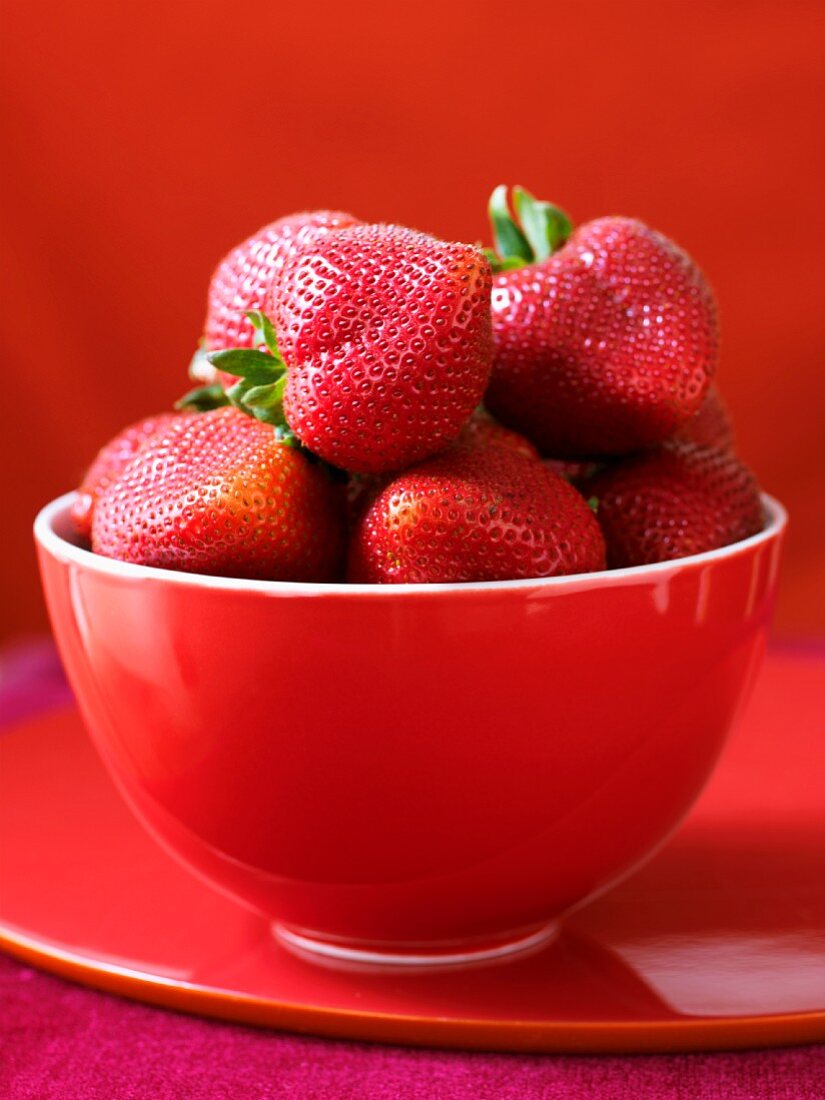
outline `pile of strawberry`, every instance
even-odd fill
[[[171,411],[134,423],[103,448],[86,475],[72,510],[75,524],[98,554],[134,563],[213,575],[297,581],[391,583],[461,582],[541,577],[664,561],[724,546],[760,531],[764,519],[757,484],[733,453],[730,424],[712,383],[718,358],[716,306],[699,268],[674,243],[635,219],[608,216],[573,229],[565,213],[515,187],[511,205],[502,186],[489,204],[497,251],[442,241],[400,226],[366,224],[338,211],[303,214],[277,220],[238,246],[218,267],[210,286],[204,339],[189,371],[201,384]]]

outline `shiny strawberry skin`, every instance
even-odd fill
[[[93,510],[97,497],[116,479],[132,458],[146,443],[153,436],[185,413],[164,412],[136,422],[125,428],[102,447],[84,475],[71,509],[71,516],[74,527],[85,539],[90,537]]]
[[[675,432],[671,439],[675,442],[695,443],[704,446],[709,446],[721,450],[733,452],[735,444],[732,423],[726,407],[716,387],[712,385],[698,411]]]
[[[486,404],[500,421],[527,436],[545,454],[560,457],[623,454],[662,442],[699,409],[716,368],[718,353],[716,306],[710,289],[698,267],[672,242],[635,219],[612,217],[585,223],[548,259],[496,275],[492,301],[496,355]]]
[[[523,437],[499,424],[484,409],[478,408],[459,434],[456,444],[476,448],[500,447],[514,451],[537,461],[539,454],[530,442]],[[350,475],[347,488],[348,511],[352,528],[369,504],[392,478],[392,474]]]
[[[272,280],[278,276],[290,252],[331,229],[360,224],[357,219],[343,212],[323,210],[296,214],[279,219],[259,230],[231,251],[221,262],[213,274],[208,293],[208,303],[204,334],[207,348],[213,350],[252,346],[254,331],[244,311],[262,309]]]
[[[474,246],[444,242],[406,228],[391,225],[361,226],[327,232],[290,256],[265,308],[275,325],[279,347],[288,368],[284,410],[289,426],[309,449],[331,464],[355,473],[377,473],[401,469],[439,451],[456,438],[486,389],[493,356],[490,310],[491,270],[482,252]]]
[[[456,441],[458,445],[481,448],[500,447],[517,452],[528,458],[539,459],[538,453],[531,443],[517,433],[505,428],[492,418],[486,411],[479,407],[463,427]],[[371,501],[393,476],[393,474],[375,474],[353,475],[349,478],[347,493],[351,524],[355,522]]]
[[[614,465],[588,483],[588,492],[598,500],[597,514],[607,545],[608,566],[614,568],[661,562],[719,548],[756,534],[763,527],[764,517],[758,486],[751,472],[732,454],[695,444],[675,443]]]
[[[99,497],[94,510],[91,535],[92,550],[105,556],[133,563],[208,575],[293,581],[332,581],[340,579],[345,547],[345,507],[341,487],[332,483],[324,469],[297,449],[279,441],[273,428],[235,409],[227,407],[178,419],[150,439]]]
[[[604,544],[598,524],[583,497],[562,478],[547,470],[540,462],[502,447],[458,446],[396,477],[379,493],[361,517],[351,539],[348,579],[360,583],[448,583],[518,579],[587,572],[605,568]]]

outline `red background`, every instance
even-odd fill
[[[401,221],[440,235],[475,240],[485,235],[485,198],[497,182],[519,182],[566,207],[578,221],[606,213],[636,214],[677,239],[699,260],[717,289],[724,323],[721,387],[735,415],[741,452],[766,486],[788,504],[793,520],[777,626],[784,633],[825,629],[825,525],[819,461],[825,428],[821,314],[825,170],[820,141],[825,62],[821,3],[702,0],[583,0],[568,4],[434,3],[395,5],[175,0],[115,3],[6,0],[0,61],[4,166],[0,179],[0,327],[4,388],[0,452],[4,490],[0,583],[4,636],[44,627],[29,524],[41,503],[72,486],[98,445],[130,419],[168,405],[186,386],[185,367],[200,331],[210,269],[228,248],[268,219],[300,209],[335,205],[367,219]]]

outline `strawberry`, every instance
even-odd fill
[[[725,405],[715,386],[711,386],[702,405],[696,413],[677,430],[671,438],[672,441],[694,443],[715,448],[721,450],[733,452],[734,448],[733,428]]]
[[[523,437],[497,423],[482,407],[478,407],[462,429],[456,443],[470,447],[503,447],[517,452],[529,458],[538,459],[538,453],[531,443]],[[384,474],[354,474],[348,479],[347,496],[351,527],[355,523],[365,509],[383,487],[392,479],[392,475]]]
[[[279,440],[273,427],[231,408],[221,408],[196,416],[178,417],[146,442],[111,484],[100,493],[94,510],[91,534],[92,549],[101,555],[134,563],[209,575],[299,581],[332,581],[338,579],[345,547],[345,519],[341,488],[331,482],[326,471],[297,449]]]
[[[606,541],[609,568],[639,565],[675,559],[725,546],[757,533],[763,526],[763,512],[758,486],[752,474],[732,454],[695,444],[673,443],[649,453],[627,459],[596,476],[588,485],[588,492],[598,499],[597,515]]]
[[[499,446],[514,450],[529,458],[539,459],[539,454],[535,447],[524,437],[500,424],[480,406],[473,414],[459,434],[458,442],[465,445],[492,446]]]
[[[499,447],[515,451],[529,458],[538,459],[538,452],[528,440],[497,423],[483,408],[478,407],[460,433],[456,442],[463,446],[480,448]],[[385,474],[350,475],[347,487],[347,496],[351,528],[369,504],[394,475]]]
[[[507,448],[455,445],[448,451],[396,477],[374,499],[359,520],[351,540],[348,580],[363,583],[428,583],[481,581],[541,577],[604,569],[604,544],[596,519],[582,496],[561,477],[547,470],[541,463]]]
[[[205,325],[205,345],[209,349],[253,346],[254,329],[246,317],[247,311],[262,309],[271,283],[280,272],[288,255],[296,248],[331,229],[358,224],[358,220],[343,212],[326,210],[296,214],[282,218],[262,228],[231,251],[221,262],[214,273],[209,287],[207,315]]]
[[[122,471],[137,451],[141,449],[150,438],[180,416],[180,413],[164,412],[135,422],[120,432],[101,449],[86,472],[71,508],[71,518],[77,532],[88,539],[91,532],[92,515],[96,499]]]
[[[668,442],[694,443],[726,451],[733,452],[733,440],[732,427],[727,411],[715,386],[711,385],[700,409],[671,436]],[[560,459],[544,458],[544,462],[551,469],[565,477],[586,496],[590,496],[589,485],[592,478],[611,464],[597,459]]]
[[[474,246],[444,242],[397,225],[357,226],[328,233],[290,256],[280,280],[273,284],[269,302],[281,349],[289,369],[284,401],[286,420],[304,444],[331,464],[356,472],[381,472],[402,468],[439,451],[455,438],[481,398],[488,381],[492,357],[490,306],[491,274],[488,262]]]
[[[518,224],[509,214],[505,187],[494,192],[490,207],[499,252],[507,258],[498,261],[492,298],[495,360],[485,403],[498,420],[527,436],[544,454],[557,458],[622,454],[663,442],[699,409],[717,366],[717,310],[710,288],[693,261],[671,241],[634,218],[608,217],[586,223],[573,232],[567,215],[517,188],[513,191]]]
[[[229,391],[230,400],[256,414],[287,425],[307,448],[334,466],[356,473],[378,473],[397,470],[444,449],[459,433],[479,401],[488,381],[492,357],[490,306],[491,271],[483,254],[473,246],[446,243],[405,228],[391,225],[359,226],[326,232],[291,254],[269,291],[268,308],[273,324],[264,314],[249,312],[270,352],[237,350],[211,353],[208,357],[214,367],[242,378],[243,383]]]

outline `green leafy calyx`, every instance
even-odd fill
[[[190,411],[206,412],[226,405],[230,403],[223,386],[217,383],[197,387],[191,390],[176,402],[174,407],[181,411]]]
[[[283,410],[283,400],[287,376],[287,367],[279,351],[276,333],[271,321],[262,311],[256,310],[245,313],[255,332],[254,347],[222,350],[207,353],[206,357],[211,366],[239,379],[225,390],[226,401],[240,410],[280,429],[286,439],[288,431]]]
[[[510,270],[545,260],[564,244],[572,231],[572,222],[566,213],[554,205],[537,199],[521,186],[512,187],[512,210],[507,185],[501,185],[494,190],[489,203],[489,213],[496,250],[485,250],[495,272]]]
[[[283,400],[287,377],[287,368],[279,350],[275,330],[269,318],[262,311],[254,310],[245,314],[252,324],[255,333],[254,346],[250,348],[236,348],[210,352],[200,346],[193,359],[189,372],[194,378],[203,380],[216,369],[238,380],[226,386],[219,381],[211,381],[192,390],[177,402],[176,408],[183,410],[207,411],[226,406],[233,406],[246,414],[274,426],[279,439],[286,443],[297,444],[297,439],[286,422],[283,409]]]

